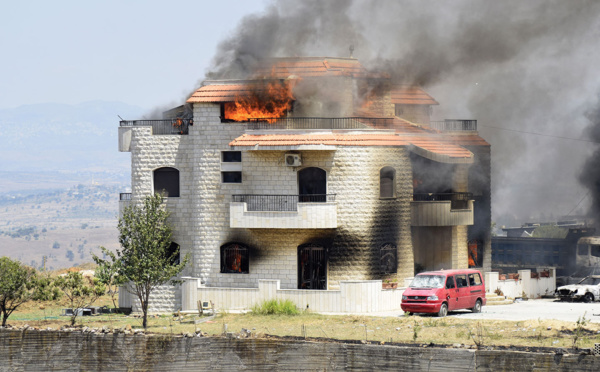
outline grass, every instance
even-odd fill
[[[589,348],[600,342],[600,323],[581,323],[552,320],[509,321],[457,319],[450,316],[442,319],[429,316],[375,317],[350,315],[342,316],[328,316],[302,311],[295,315],[281,314],[281,310],[291,306],[280,302],[276,305],[264,303],[256,306],[260,309],[280,309],[271,314],[262,315],[257,311],[242,314],[228,313],[219,313],[213,318],[201,318],[197,315],[176,316],[170,315],[154,315],[149,318],[149,332],[174,335],[200,330],[209,335],[221,335],[225,327],[228,332],[239,333],[243,328],[251,331],[254,337],[274,336],[308,338],[326,338],[384,343],[430,344],[445,345],[462,344],[475,346],[475,340],[484,347],[493,346],[552,347],[572,348],[575,336],[579,348]],[[66,305],[58,303],[27,303],[8,318],[8,324],[17,327],[26,324],[33,327],[56,329],[69,324],[69,318],[60,316],[60,310]],[[76,325],[92,327],[124,328],[128,325],[135,329],[142,329],[142,320],[139,316],[111,314],[77,318]],[[103,296],[94,306],[112,306],[109,296]]]
[[[251,310],[254,315],[296,315],[300,314],[300,312],[292,301],[288,299],[284,300],[272,299],[263,302],[259,304],[254,305]]]

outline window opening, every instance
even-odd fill
[[[457,288],[468,287],[466,275],[456,275],[456,284]]]
[[[382,274],[392,274],[397,273],[397,249],[396,245],[389,243],[385,243],[380,248],[380,267]]]
[[[327,287],[326,273],[327,263],[326,251],[324,247],[316,244],[308,244],[298,247],[298,289],[308,289],[325,290]]]
[[[172,241],[166,253],[166,257],[170,259],[171,265],[179,265],[180,263],[180,247],[177,243],[173,242]]]
[[[320,168],[312,167],[302,169],[298,173],[299,202],[326,202],[326,172]]]
[[[596,257],[600,257],[600,245],[591,245],[591,256]]]
[[[446,285],[446,289],[454,289],[455,287],[454,278],[451,276],[447,278]]]
[[[395,180],[395,169],[391,167],[385,167],[380,170],[380,198],[391,198],[395,197],[395,192],[394,188]]]
[[[222,183],[242,183],[242,172],[238,171],[227,171],[225,172],[221,172],[222,176]]]
[[[246,246],[236,243],[231,243],[221,247],[221,273],[249,273],[249,256],[248,249]]]
[[[165,197],[180,197],[179,176],[179,172],[177,169],[169,167],[164,167],[157,169],[153,172],[154,190],[155,193],[164,193]]]
[[[222,151],[222,162],[241,162],[242,158],[241,151]]]

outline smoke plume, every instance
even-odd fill
[[[460,0],[451,1],[355,0],[312,1],[281,0],[270,3],[263,13],[247,16],[240,22],[234,34],[219,45],[207,78],[245,78],[263,60],[274,57],[315,56],[348,57],[350,44],[354,46],[354,55],[368,70],[389,72],[395,81],[420,84],[441,103],[434,111],[434,118],[478,119],[480,133],[492,146],[492,193],[494,218],[500,226],[518,224],[528,219],[555,219],[571,211],[586,192],[577,180],[582,166],[593,150],[593,144],[563,138],[581,138],[588,123],[585,115],[600,88],[600,75],[595,72],[600,61],[600,50],[597,46],[600,23],[600,2],[593,0],[516,0],[494,1]],[[584,177],[581,182],[589,186],[589,179]]]

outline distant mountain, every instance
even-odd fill
[[[26,105],[11,109],[0,109],[0,171],[19,172],[30,172],[49,171],[102,172],[107,171],[126,172],[131,164],[129,154],[118,152],[117,131],[119,123],[119,115],[125,119],[139,119],[145,110],[139,107],[119,102],[92,101],[75,105],[59,104],[53,103]]]

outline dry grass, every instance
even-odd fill
[[[475,320],[421,316],[399,317],[331,316],[307,313],[293,316],[220,313],[213,318],[201,318],[196,315],[187,315],[179,317],[170,315],[152,316],[149,320],[149,332],[160,333],[178,334],[200,330],[210,335],[221,335],[226,324],[228,332],[238,333],[243,328],[251,330],[253,335],[260,337],[265,335],[316,338],[327,338],[343,340],[363,340],[382,343],[410,343],[446,345],[460,344],[473,345],[480,343],[484,346],[558,347],[569,348],[573,347],[573,337],[576,326],[575,322],[548,320],[513,321]],[[66,305],[53,303],[29,303],[22,307],[9,318],[9,324],[13,326],[21,326],[25,324],[40,328],[59,328],[69,323],[69,318],[59,316],[60,310]],[[140,316],[108,315],[77,317],[77,325],[92,327],[125,328],[129,324],[133,329],[143,327]],[[600,343],[600,324],[588,323],[584,328],[578,344],[582,348],[593,347],[594,343]],[[94,305],[101,306],[112,306],[108,296],[104,296]],[[195,325],[194,320],[202,322]]]

